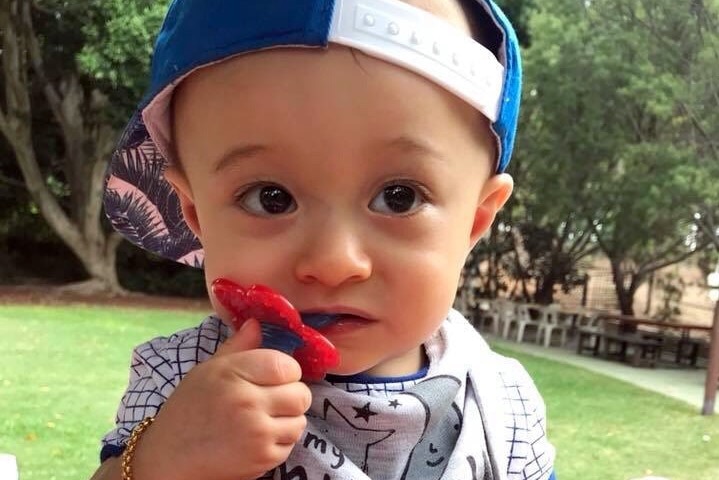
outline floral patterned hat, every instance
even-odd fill
[[[492,0],[467,0],[478,25],[490,34],[487,48],[436,16],[398,0],[173,0],[155,45],[149,92],[128,124],[112,157],[105,181],[104,207],[113,227],[133,243],[160,256],[196,267],[202,267],[204,255],[201,243],[186,225],[181,212],[179,200],[163,174],[171,150],[170,119],[169,110],[174,89],[187,76],[197,69],[238,55],[263,49],[299,46],[325,48],[331,43],[353,47],[367,54],[404,67],[433,81],[475,107],[489,119],[498,144],[497,173],[505,171],[512,152],[518,116],[521,85],[521,70],[518,41],[509,21]]]

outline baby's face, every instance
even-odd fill
[[[176,93],[174,123],[177,152],[183,169],[169,169],[168,177],[180,195],[186,220],[201,240],[205,253],[206,282],[225,276],[243,285],[264,284],[286,296],[298,310],[345,314],[338,324],[324,332],[341,353],[343,363],[332,373],[349,374],[364,371],[378,375],[399,375],[415,372],[421,363],[421,344],[436,331],[451,307],[465,257],[511,192],[511,180],[507,175],[493,176],[494,144],[485,120],[475,110],[431,82],[401,68],[339,46],[326,50],[280,49],[247,55],[194,73]],[[227,313],[212,299],[219,315],[228,322]]]

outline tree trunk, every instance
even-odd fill
[[[649,283],[647,291],[647,298],[645,307],[644,312],[645,315],[651,315],[652,302],[653,290],[654,292],[655,275],[653,271],[649,277]]]
[[[107,244],[104,248],[97,248],[102,246],[101,245],[83,250],[76,254],[81,261],[85,269],[90,275],[90,280],[68,285],[62,290],[80,294],[85,294],[89,295],[101,292],[123,295],[127,292],[121,287],[117,276],[116,261],[117,249],[120,243],[120,235],[114,234],[109,236]]]
[[[610,259],[615,290],[620,311],[624,315],[634,315],[634,310],[633,306],[634,300],[634,294],[636,290],[633,285],[635,283],[627,287],[625,281],[625,273],[623,269],[621,260]]]
[[[625,273],[622,267],[622,261],[611,259],[610,258],[615,289],[620,310],[622,315],[634,316],[634,295],[636,292],[638,283],[634,277],[629,287],[627,287],[624,280]],[[638,330],[636,324],[622,322],[619,327],[622,332],[627,333],[634,333]]]
[[[487,268],[486,277],[483,282],[484,290],[489,298],[498,298],[501,290],[501,270],[500,263],[502,255],[500,251],[498,238],[499,234],[498,222],[495,221],[491,227],[488,242]]]
[[[108,234],[103,230],[100,220],[104,165],[114,142],[114,133],[107,125],[99,124],[85,125],[82,111],[87,111],[91,115],[103,106],[99,93],[95,92],[87,99],[76,77],[72,74],[62,82],[59,92],[44,74],[42,55],[38,39],[33,29],[30,0],[7,0],[0,5],[0,32],[2,36],[2,69],[5,87],[5,112],[0,108],[0,131],[7,139],[13,150],[27,188],[45,220],[82,263],[94,284],[109,292],[122,292],[117,276],[115,262],[120,237],[117,233]],[[29,74],[31,68],[42,88],[56,121],[60,126],[67,156],[63,160],[67,179],[72,187],[69,212],[65,211],[49,188],[38,163],[32,136],[32,111]]]
[[[557,283],[556,272],[552,271],[544,275],[535,293],[534,300],[536,303],[548,305],[554,302],[554,288]]]
[[[635,314],[633,306],[634,302],[634,294],[631,290],[625,289],[620,287],[617,291],[617,296],[621,313],[624,315],[629,315],[633,316]]]

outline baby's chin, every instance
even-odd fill
[[[328,370],[327,373],[328,375],[343,376],[352,376],[365,373],[371,370],[367,368],[349,367],[343,367],[341,364],[339,367],[332,369]]]
[[[338,366],[327,370],[327,374],[338,376],[352,376],[361,374],[371,376],[380,376],[373,373],[381,368],[381,364],[379,364],[375,361],[370,361],[356,358],[356,352],[343,352],[341,347],[339,348],[340,362]]]
[[[420,371],[425,366],[427,361],[422,347],[418,346],[416,349],[409,352],[400,358],[396,358],[380,362],[354,361],[344,356],[340,348],[340,362],[339,366],[332,369],[326,373],[339,376],[350,376],[360,374],[372,377],[401,377],[410,376]]]

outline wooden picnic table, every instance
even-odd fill
[[[602,321],[635,326],[643,325],[676,330],[680,331],[682,338],[689,338],[692,331],[698,331],[707,333],[711,331],[712,327],[710,326],[692,323],[670,322],[648,318],[617,314],[601,313],[599,316]]]
[[[672,346],[676,347],[675,356],[675,363],[682,363],[685,359],[692,365],[696,365],[702,341],[691,336],[692,331],[709,333],[712,327],[694,323],[669,322],[648,318],[617,314],[603,313],[598,318],[604,323],[603,336],[612,336],[612,340],[618,341],[622,337],[626,337],[629,343],[635,343],[637,347],[643,350],[650,346],[648,342],[652,343],[657,342],[664,344],[665,337],[661,330],[666,329],[675,330],[680,333],[678,340]],[[637,332],[639,326],[646,326],[655,327],[660,332],[652,332],[644,331],[641,335]],[[607,325],[618,325],[618,331],[607,334]],[[627,329],[627,325],[634,328]]]
[[[595,357],[602,353],[607,357],[617,357],[621,361],[630,363],[635,367],[645,363],[654,368],[661,355],[662,342],[658,339],[648,338],[636,333],[628,333],[599,331],[592,329],[580,329],[576,352],[580,354],[586,350],[590,350]]]
[[[586,315],[591,315],[600,313],[602,311],[586,307],[572,307],[560,306],[560,312],[568,316],[571,315],[579,315],[577,316]]]

